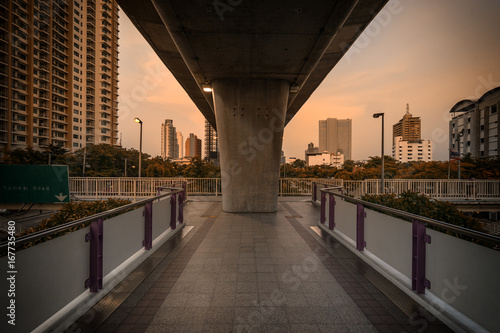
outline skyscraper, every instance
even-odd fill
[[[210,123],[206,120],[205,121],[205,149],[204,153],[205,155],[205,159],[210,160],[217,160],[218,158],[218,139],[217,134],[215,130]]]
[[[409,104],[407,104],[407,108],[406,113],[401,120],[397,123],[393,125],[393,145],[397,144],[396,143],[395,137],[402,137],[402,141],[416,141],[421,140],[421,122],[420,117],[413,117],[409,112]]]
[[[319,120],[319,150],[321,153],[326,151],[326,152],[335,154],[339,152],[344,154],[345,160],[350,160],[352,153],[352,119],[344,119],[328,118],[325,120]]]
[[[116,145],[118,138],[118,7],[114,0],[79,0],[69,1],[57,0],[47,1],[5,0],[0,2],[0,151],[29,147],[40,150],[51,144],[74,150],[90,144],[108,143]]]
[[[409,112],[409,105],[407,104],[406,114],[403,117],[399,122],[393,125],[393,136],[392,157],[400,162],[427,161],[431,161],[433,149],[431,140],[421,140],[421,121],[420,117],[413,117]]]
[[[186,141],[185,148],[186,152],[185,153],[186,157],[194,157],[196,156],[201,158],[201,148],[202,144],[201,140],[197,138],[197,136],[192,133],[190,133],[189,137]]]
[[[184,156],[184,143],[183,136],[181,132],[177,132],[177,137],[178,151],[177,158],[183,158]]]
[[[173,120],[167,118],[161,126],[161,157],[164,159],[174,159],[179,157],[179,147],[176,129],[173,125]]]

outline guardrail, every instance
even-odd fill
[[[2,286],[5,291],[14,286],[15,298],[10,297],[15,302],[14,313],[16,331],[25,332],[66,331],[73,322],[94,305],[150,255],[184,226],[183,206],[185,199],[185,190],[181,188],[158,187],[158,196],[149,198],[48,229],[21,237],[15,240],[15,251],[12,244],[5,242],[0,245],[0,252],[9,254],[0,258],[0,266],[8,268],[13,281],[3,279]],[[58,234],[65,231],[70,231],[56,238],[50,239],[22,250],[23,245]],[[0,322],[0,331],[8,332],[11,327],[6,319]],[[77,230],[73,228],[83,227]]]
[[[126,178],[100,177],[70,177],[70,192],[72,196],[97,199],[104,197],[141,197],[154,196],[158,186],[166,184],[174,184],[180,182],[187,182],[186,192],[190,195],[221,195],[224,187],[220,178],[138,178],[130,177]],[[393,193],[398,195],[406,191],[411,191],[424,194],[429,197],[440,200],[485,200],[500,199],[500,180],[434,180],[412,179],[387,179],[385,183],[385,193]],[[343,186],[345,194],[358,198],[365,194],[381,194],[380,180],[375,179],[358,181],[337,179],[300,178],[280,178],[279,185],[279,196],[311,195],[314,181],[334,185]]]
[[[311,199],[321,207],[319,227],[338,240],[441,320],[457,332],[481,332],[494,331],[498,329],[497,319],[498,315],[500,288],[498,281],[500,277],[500,252],[429,228],[431,226],[495,245],[500,247],[500,237],[487,234],[435,220],[346,196],[342,187],[331,187],[327,184],[315,184]]]

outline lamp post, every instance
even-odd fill
[[[460,138],[463,137],[464,133],[464,129],[462,127],[462,130],[458,133],[457,138],[458,136],[458,145],[457,149],[459,154],[458,163],[458,179],[461,179],[461,173],[460,166],[461,160],[460,143]]]
[[[384,113],[377,113],[372,115],[374,116],[372,117],[377,118],[382,117],[382,127],[381,146],[381,183],[382,193],[385,194],[384,177]]]
[[[134,120],[138,123],[140,124],[140,138],[139,157],[139,164],[138,177],[141,178],[142,168],[142,127],[143,123],[137,116]]]

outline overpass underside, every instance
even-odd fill
[[[297,1],[210,1],[152,0],[146,1],[118,0],[119,4],[188,94],[205,117],[217,130],[221,163],[221,174],[223,181],[223,210],[227,212],[276,212],[277,203],[279,168],[284,128],[388,0]],[[202,88],[212,88],[209,93]]]

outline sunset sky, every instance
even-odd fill
[[[310,141],[318,146],[318,120],[327,118],[352,119],[353,160],[366,160],[370,156],[380,156],[380,143],[381,127],[380,120],[372,117],[372,113],[385,112],[385,153],[390,156],[392,145],[392,125],[401,119],[406,110],[406,103],[410,104],[410,113],[422,119],[422,139],[431,139],[434,145],[433,160],[447,160],[449,110],[458,100],[478,98],[487,91],[500,85],[500,0],[394,0],[393,12],[389,11],[387,5],[344,57],[330,73],[285,129],[283,149],[287,157],[293,156],[304,159],[304,151]],[[174,125],[184,136],[184,141],[192,132],[204,141],[204,117],[122,11],[120,21],[119,90],[120,98],[119,129],[124,147],[139,149],[139,125],[132,120],[138,116],[143,122],[143,152],[155,156],[160,154],[160,141],[161,123],[166,119],[173,119]]]

